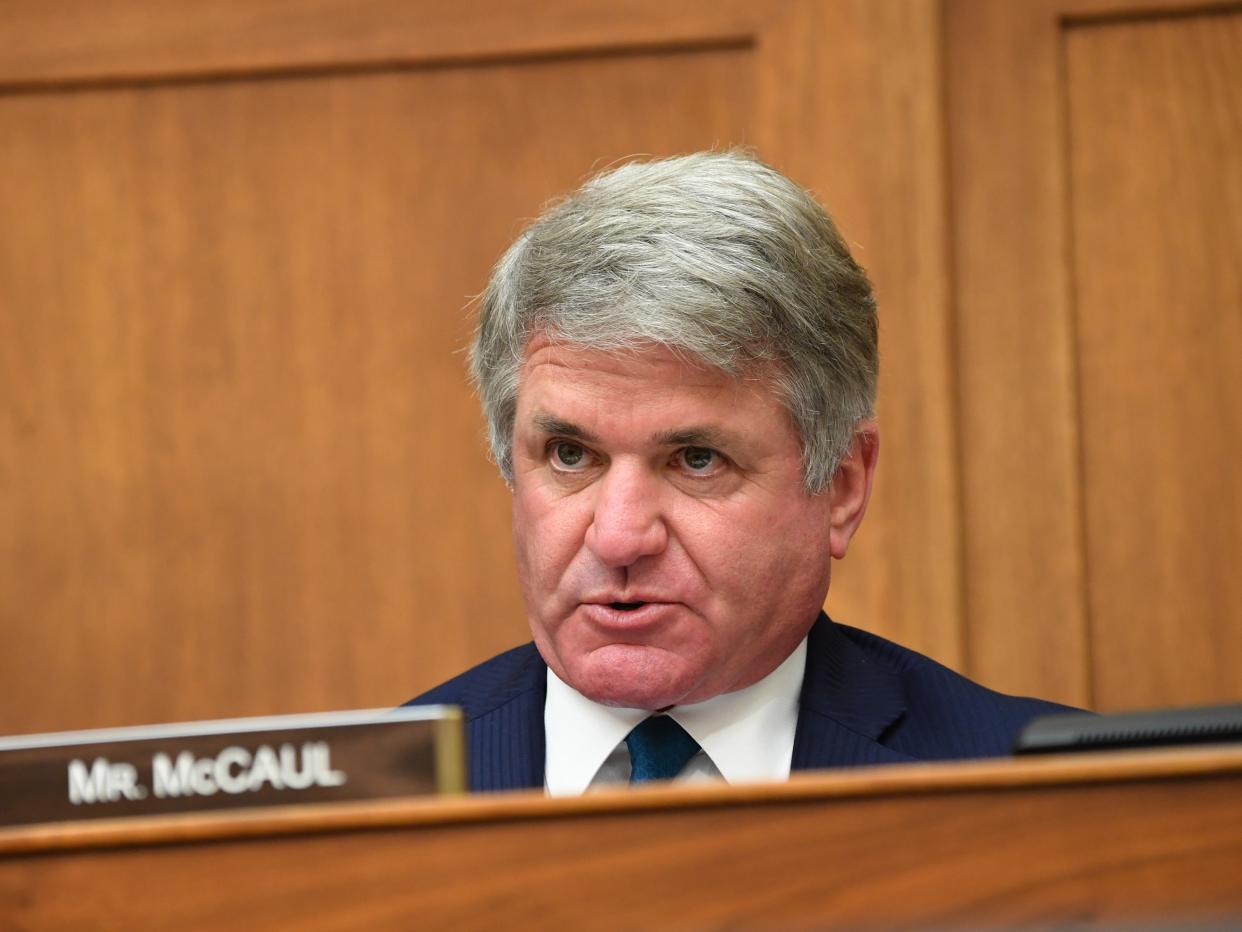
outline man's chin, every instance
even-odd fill
[[[679,704],[679,700],[667,693],[627,692],[615,692],[586,691],[578,689],[584,696],[601,705],[621,708],[642,709],[654,712],[670,708]]]
[[[593,651],[566,670],[565,681],[578,692],[595,702],[610,706],[645,709],[653,711],[676,705],[684,699],[698,682],[695,672],[682,658],[661,649],[631,645],[611,645]]]

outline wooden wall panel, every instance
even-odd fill
[[[124,80],[165,81],[169,78],[335,68],[380,68],[413,62],[478,64],[483,59],[502,60],[658,47],[714,46],[750,42],[784,1],[757,4],[749,0],[607,0],[472,0],[468,3],[447,4],[416,0],[202,0],[156,5],[147,0],[112,0],[104,11],[92,0],[9,0],[0,7],[0,35],[10,38],[0,48],[0,84],[62,86],[67,82]]]
[[[548,198],[614,158],[744,142],[821,195],[878,285],[882,330],[881,469],[872,511],[828,599],[834,615],[915,646],[1001,689],[1102,706],[1223,697],[1237,679],[1236,584],[1225,565],[1239,546],[1231,462],[1240,414],[1227,380],[1238,337],[1224,308],[1236,295],[1236,202],[1209,178],[1234,166],[1236,4],[1179,0],[789,0],[782,2],[475,4],[210,1],[187,6],[14,1],[0,15],[0,212],[0,313],[0,673],[11,686],[0,732],[393,702],[525,636],[509,552],[507,494],[482,454],[479,416],[464,383],[461,351],[471,326],[463,307],[518,227]],[[1151,314],[1156,300],[1201,308],[1115,339],[1118,315]],[[1164,267],[1125,253],[1146,236],[1165,246]],[[1125,62],[1140,54],[1155,83],[1140,92]],[[1137,379],[1138,363],[1166,344],[1177,347]],[[1201,400],[1177,409],[1164,385]],[[1154,45],[1124,45],[1176,22]],[[1191,233],[1161,222],[1199,215]],[[1202,619],[1196,636],[1168,618]],[[1133,431],[1133,411],[1162,429]],[[1169,273],[1199,270],[1192,290]],[[1160,443],[1170,430],[1196,441]]]
[[[877,487],[865,521],[847,559],[836,567],[827,607],[834,617],[893,638],[959,669],[965,661],[961,585],[961,546],[949,282],[939,4],[932,2],[856,2],[795,5],[766,32],[759,49],[760,104],[757,117],[763,152],[819,195],[838,220],[857,260],[868,269],[876,285],[881,333],[881,375],[878,407],[881,441]]]
[[[1190,0],[1036,0],[999,4],[980,0],[950,0],[946,8],[946,80],[961,447],[967,671],[990,686],[1104,708],[1148,701],[1183,702],[1227,695],[1216,688],[1163,688],[1152,659],[1175,628],[1188,632],[1183,605],[1161,606],[1163,617],[1180,619],[1151,640],[1137,628],[1117,641],[1114,633],[1134,620],[1099,621],[1124,573],[1128,584],[1166,560],[1151,528],[1110,524],[1126,488],[1143,481],[1143,466],[1126,458],[1124,447],[1103,451],[1131,426],[1098,429],[1115,385],[1138,385],[1137,358],[1108,372],[1095,357],[1101,335],[1122,324],[1127,312],[1112,296],[1100,304],[1100,289],[1135,273],[1133,267],[1108,266],[1116,254],[1104,241],[1125,238],[1127,229],[1150,224],[1161,209],[1116,197],[1122,186],[1138,183],[1130,160],[1159,159],[1117,149],[1098,155],[1079,152],[1080,142],[1119,141],[1120,98],[1109,103],[1094,95],[1091,113],[1072,118],[1067,105],[1075,96],[1114,93],[1138,66],[1117,60],[1115,75],[1102,78],[1077,66],[1078,88],[1069,87],[1071,37],[1146,19],[1193,17],[1237,10],[1236,4]],[[1114,552],[1143,551],[1144,560],[1098,574],[1096,547],[1131,533],[1138,536]],[[1159,99],[1195,93],[1203,74],[1170,76],[1190,59],[1165,56],[1159,66],[1172,83]],[[1177,508],[1177,499],[1147,485],[1145,509]],[[1233,280],[1218,262],[1206,291],[1228,293]],[[1079,322],[1076,305],[1092,289],[1094,320]],[[1238,665],[1232,660],[1214,671],[1216,684],[1238,677]],[[1229,654],[1235,635],[1218,637],[1209,631],[1187,637],[1217,642]],[[1217,59],[1217,81],[1237,85],[1236,76]],[[1148,681],[1125,695],[1116,685],[1134,676]],[[1086,244],[1077,243],[1079,221],[1088,217],[1092,228]],[[1217,613],[1233,598],[1222,585],[1214,595]],[[1229,535],[1206,530],[1201,540],[1211,547]],[[1148,656],[1141,673],[1130,661],[1135,650]],[[1071,180],[1089,161],[1096,172],[1088,179]],[[1184,515],[1165,525],[1190,531]],[[1182,663],[1170,655],[1166,671]],[[1175,675],[1188,683],[1189,668]]]
[[[675,152],[746,138],[751,83],[746,52],[726,50],[452,69],[109,89],[6,98],[0,105],[0,134],[17,141],[0,154],[3,199],[24,222],[9,229],[0,261],[5,410],[2,470],[8,478],[0,555],[10,579],[0,618],[6,641],[0,674],[9,686],[0,731],[391,703],[527,636],[510,558],[506,491],[483,452],[481,419],[465,382],[462,354],[471,325],[463,306],[519,224],[553,193],[573,186],[590,166],[636,151]]]
[[[1242,344],[1242,12],[1095,24],[1068,31],[1067,52],[1073,255],[1081,396],[1087,572],[1096,702],[1110,708],[1242,699],[1242,472],[1242,383],[1238,378]]]
[[[954,438],[938,10],[935,0],[508,4],[359,3],[213,0],[191,6],[17,1],[0,14],[0,206],[15,222],[0,233],[0,539],[2,674],[10,688],[0,732],[393,703],[525,637],[509,551],[507,494],[482,454],[479,413],[465,386],[461,352],[471,326],[463,306],[518,228],[551,195],[571,188],[590,170],[622,156],[748,143],[822,196],[878,285],[883,341],[881,483],[854,553],[838,570],[829,607],[846,621],[899,638],[954,665],[962,663],[960,527]]]
[[[955,0],[947,6],[946,48],[959,398],[968,670],[988,685],[1010,692],[1037,694],[1078,705],[1090,703],[1080,530],[1080,497],[1067,273],[1064,267],[1064,182],[1061,169],[1058,11],[1054,3]]]

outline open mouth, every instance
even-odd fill
[[[631,611],[635,611],[647,603],[641,602],[612,602],[609,606],[615,610],[626,612]]]

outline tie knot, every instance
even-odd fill
[[[633,729],[625,738],[631,759],[631,783],[641,783],[656,780],[668,780],[676,776],[701,747],[674,719],[664,715],[656,715],[648,718]]]

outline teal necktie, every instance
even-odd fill
[[[651,781],[673,779],[700,749],[699,744],[673,719],[665,715],[656,715],[648,718],[633,729],[625,738],[631,759],[631,774],[630,783],[635,784]]]

